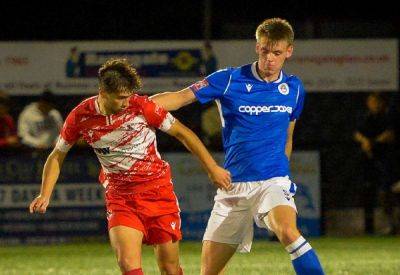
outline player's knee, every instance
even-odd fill
[[[141,267],[140,262],[140,257],[139,259],[137,258],[125,256],[121,255],[122,256],[118,256],[117,261],[120,268],[123,272],[124,272]]]
[[[280,241],[285,244],[289,244],[297,240],[300,236],[300,232],[296,228],[286,224],[281,224],[283,225],[279,225],[274,231]]]
[[[161,274],[172,275],[179,275],[180,273],[180,266],[178,261],[161,261],[163,262],[159,262],[159,267]]]

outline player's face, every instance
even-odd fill
[[[108,93],[104,92],[103,95],[104,101],[104,107],[107,112],[107,113],[111,113],[114,114],[119,112],[123,110],[127,107],[129,102],[129,98],[132,96],[132,92],[128,91],[121,91],[117,93]]]
[[[286,59],[292,55],[293,50],[293,46],[288,44],[287,40],[280,40],[275,43],[269,43],[268,38],[263,36],[262,35],[256,45],[256,52],[258,55],[258,67],[263,77],[271,78],[278,77],[281,70]]]

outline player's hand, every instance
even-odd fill
[[[211,180],[217,187],[225,190],[228,191],[233,189],[233,185],[231,181],[231,176],[229,171],[217,165],[211,169],[209,173],[209,177]]]
[[[31,203],[29,207],[29,209],[30,213],[38,212],[39,213],[45,213],[48,205],[49,205],[49,198],[40,195],[34,199]]]

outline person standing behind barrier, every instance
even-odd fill
[[[55,109],[54,101],[54,96],[52,92],[46,89],[41,95],[39,100],[30,104],[25,107],[19,116],[18,123],[18,135],[20,136],[22,144],[31,149],[42,151],[52,148],[55,144],[59,135],[59,133],[62,127],[63,121],[62,117],[59,111]]]
[[[394,129],[391,116],[390,116],[387,104],[381,93],[370,93],[366,100],[367,111],[354,134],[355,141],[359,143],[363,156],[363,178],[364,184],[362,192],[362,197],[364,212],[365,233],[370,234],[375,234],[374,221],[374,210],[377,204],[379,191],[382,191],[383,206],[391,227],[390,231],[394,231],[397,223],[394,219],[394,210],[391,203],[391,187],[395,181],[393,171],[393,166],[391,154],[395,137]]]
[[[207,40],[204,44],[201,63],[201,72],[203,76],[206,76],[216,71],[218,66],[218,62],[213,50],[211,43]]]

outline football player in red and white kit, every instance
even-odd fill
[[[142,274],[141,263],[141,249],[142,243],[153,245],[161,274],[183,274],[179,261],[179,250],[178,243],[181,238],[179,208],[173,189],[169,164],[160,158],[156,144],[156,128],[161,130],[176,138],[185,145],[188,150],[198,157],[213,183],[218,187],[228,190],[232,188],[229,172],[219,166],[196,135],[167,112],[145,96],[139,96],[133,92],[141,87],[141,81],[134,68],[124,59],[112,59],[103,64],[99,71],[99,94],[83,101],[68,114],[57,144],[45,163],[40,194],[30,203],[30,212],[45,213],[65,156],[73,144],[81,137],[93,148],[102,166],[101,180],[106,189],[106,205],[110,242],[116,254],[122,275]]]

